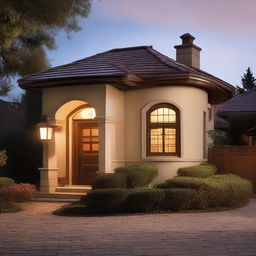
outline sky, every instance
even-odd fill
[[[136,0],[92,0],[92,6],[90,14],[88,18],[79,20],[79,24],[82,29],[80,32],[72,33],[70,40],[62,30],[56,36],[57,49],[47,52],[52,66],[61,65],[115,48],[145,45],[152,45],[155,49],[168,56],[175,59],[176,52],[173,46],[181,43],[180,36],[185,33],[190,33],[196,38],[194,43],[202,48],[201,55],[201,69],[216,76],[233,85],[241,85],[241,77],[249,66],[256,76],[256,17],[255,13],[256,7],[256,0]],[[11,100],[20,96],[23,91],[16,86],[5,100]]]

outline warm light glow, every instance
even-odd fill
[[[50,140],[52,139],[52,135],[53,129],[52,127],[40,127],[40,139],[43,140]]]
[[[158,108],[150,113],[150,122],[153,123],[175,123],[176,121],[176,112],[173,110],[169,108]]]
[[[84,119],[94,119],[96,115],[95,109],[93,108],[86,108],[82,110],[81,113],[81,117]]]

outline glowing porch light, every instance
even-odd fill
[[[53,128],[57,127],[54,123],[54,122],[50,120],[50,119],[46,114],[44,117],[43,115],[42,121],[38,124],[37,125],[39,128],[40,139],[43,141],[48,141],[52,140],[53,130]]]

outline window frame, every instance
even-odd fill
[[[176,156],[180,157],[181,152],[180,133],[180,110],[175,106],[169,103],[157,103],[149,108],[146,112],[146,156]],[[175,128],[176,130],[176,139],[175,144],[176,148],[176,152],[150,152],[151,141],[150,132],[151,128]],[[159,108],[168,108],[176,112],[176,122],[174,123],[151,123],[150,120],[150,114],[155,110]],[[164,136],[163,138],[163,144],[162,146],[164,151]]]

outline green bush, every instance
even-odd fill
[[[128,195],[128,191],[127,189],[117,188],[114,188],[110,189],[99,189],[93,190],[86,195],[82,200],[91,211],[96,213],[101,212],[99,213],[117,212],[121,210],[122,209],[122,205],[125,201]]]
[[[227,206],[231,206],[239,204],[245,202],[249,199],[252,194],[253,186],[251,181],[245,179],[233,174],[225,174],[223,175],[216,175],[209,177],[206,181],[206,183],[211,190],[212,190],[209,194],[208,199],[210,207]]]
[[[101,174],[97,176],[92,181],[92,185],[91,183],[92,189],[96,189],[115,188],[126,188],[126,175],[122,173],[108,173],[106,174]]]
[[[5,187],[10,186],[14,184],[14,180],[6,177],[0,177],[0,188],[3,187]]]
[[[205,182],[204,181],[205,179],[193,177],[174,177],[174,178],[166,180],[164,183],[157,185],[158,188],[162,188],[166,189],[171,188],[182,188],[199,189],[203,186],[205,186]]]
[[[211,208],[224,207],[235,206],[243,203],[247,201],[250,197],[252,193],[252,183],[248,180],[239,177],[239,176],[231,174],[226,174],[224,175],[214,175],[207,178],[185,177],[175,177],[166,181],[165,183],[158,185],[159,188],[170,189],[174,188],[179,189],[194,189],[198,194],[198,200],[195,206],[199,209]]]
[[[127,187],[129,188],[133,188],[142,187],[149,184],[151,182],[158,176],[158,169],[155,165],[146,163],[142,163],[144,164],[137,164],[131,165],[127,167],[120,167],[115,170],[116,173],[121,173],[126,175],[127,179]]]
[[[162,203],[162,207],[165,209],[169,210],[178,211],[192,209],[200,208],[200,209],[204,207],[202,197],[201,199],[200,195],[197,190],[193,189],[185,188],[173,188],[169,189],[165,189],[164,191],[165,193],[165,197]]]
[[[203,164],[181,168],[178,169],[178,176],[196,177],[201,178],[205,178],[209,177],[213,175],[217,172],[217,170],[216,166],[213,165],[208,163],[203,163]]]
[[[145,212],[154,210],[159,209],[161,203],[164,198],[164,190],[155,188],[148,188],[142,189],[144,188],[140,189],[135,189],[131,190],[129,194],[125,203],[125,210],[129,211],[130,212]]]

